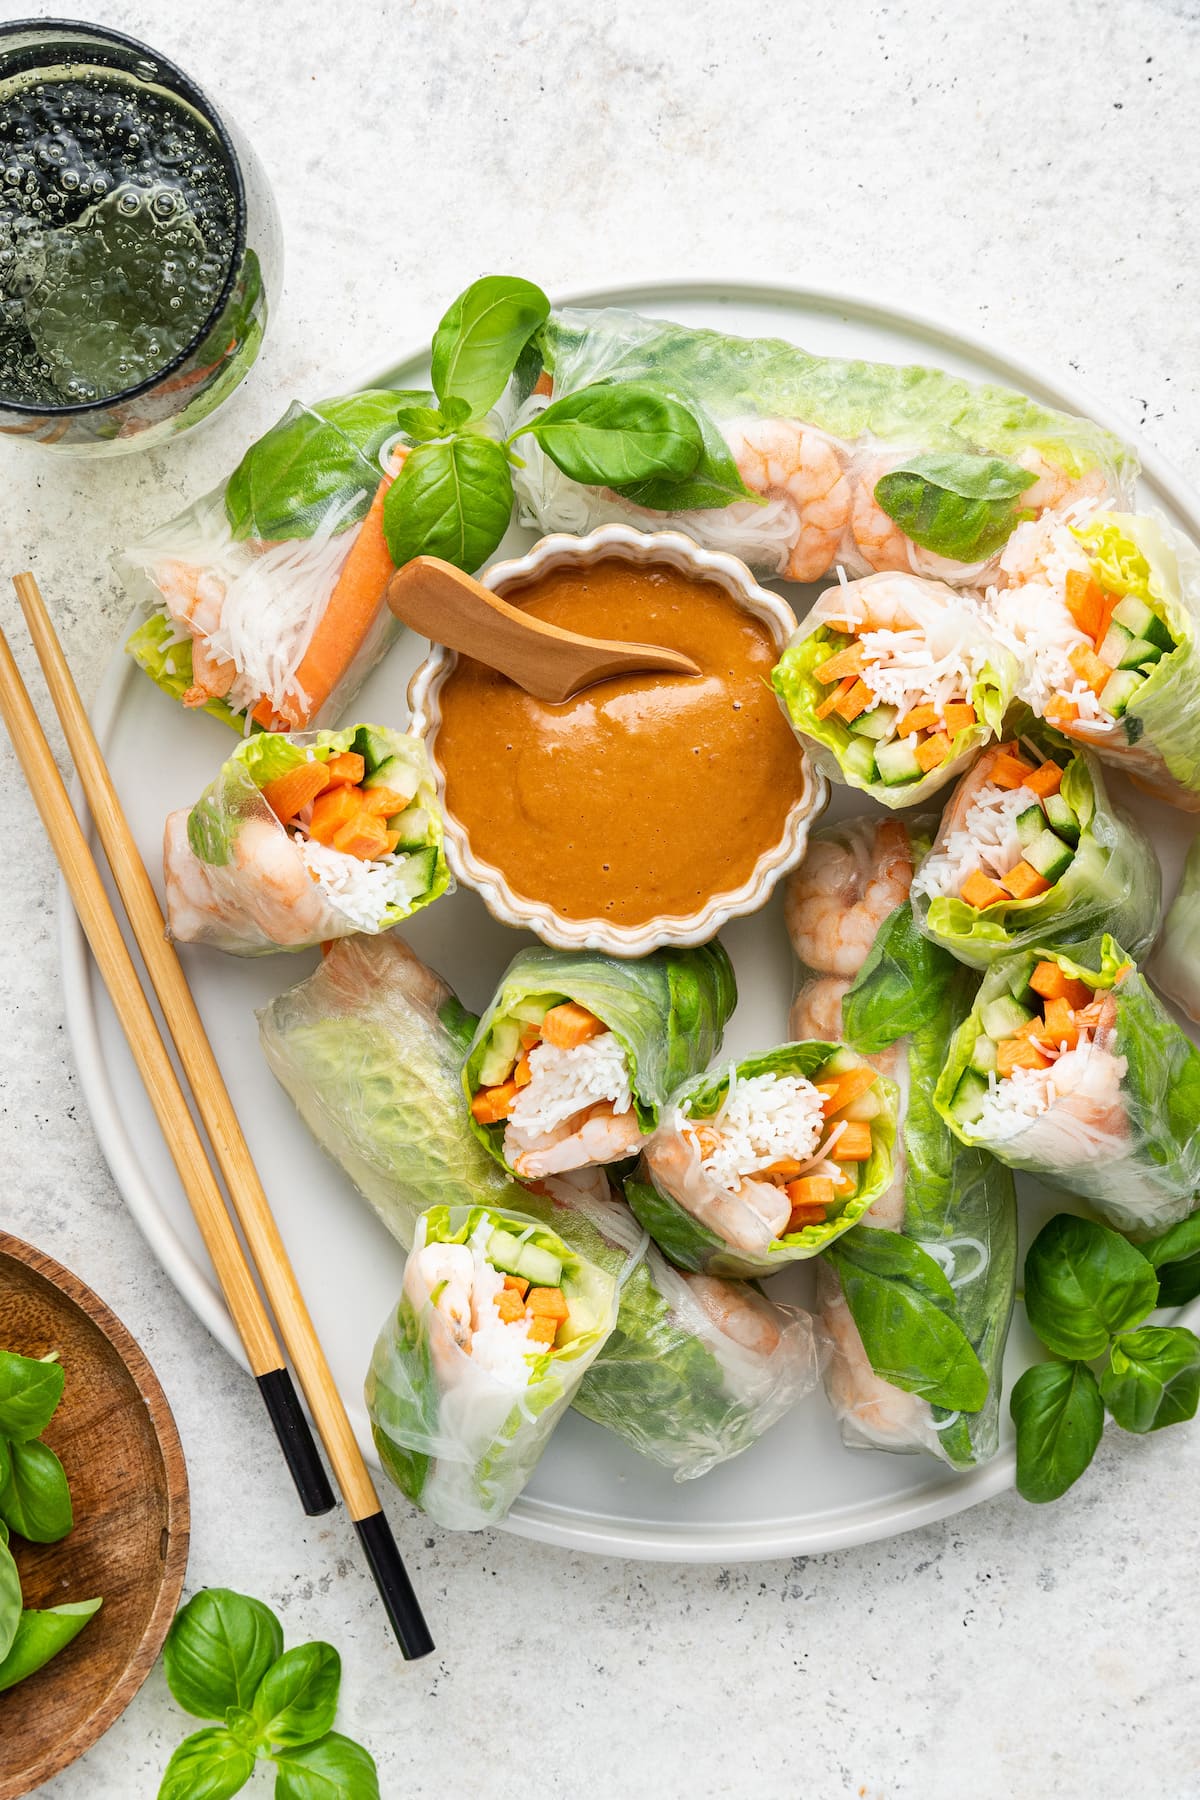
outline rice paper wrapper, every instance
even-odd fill
[[[1040,944],[1079,945],[1108,931],[1137,959],[1147,952],[1160,926],[1162,899],[1161,869],[1153,845],[1131,815],[1110,801],[1099,760],[1082,746],[1074,746],[1038,722],[1027,722],[1021,735],[1064,767],[1061,791],[1080,823],[1080,836],[1071,865],[1046,893],[1028,900],[1011,899],[979,911],[955,896],[932,892],[924,884],[955,833],[962,830],[973,800],[987,783],[1001,747],[989,748],[962,779],[948,802],[935,840],[913,886],[913,914],[923,934],[962,962],[983,970],[999,958]]]
[[[750,339],[649,319],[617,309],[556,311],[538,335],[508,398],[509,426],[526,422],[551,402],[593,383],[632,381],[651,385],[686,404],[700,421],[705,450],[695,473],[681,483],[649,482],[621,493],[571,482],[526,435],[515,479],[524,523],[579,534],[613,521],[645,529],[678,526],[707,548],[735,553],[761,576],[814,581],[840,564],[853,575],[896,566],[962,583],[979,582],[992,557],[963,562],[922,548],[899,530],[873,500],[877,479],[917,455],[1001,456],[1048,477],[1041,485],[1047,505],[1077,491],[1113,496],[1125,493],[1137,471],[1130,449],[1086,420],[1056,412],[1002,387],[974,385],[937,369],[814,356],[779,339]],[[771,489],[765,497],[747,497],[738,464],[751,484]]]
[[[724,1027],[736,1002],[736,986],[731,965],[719,939],[697,949],[663,949],[635,961],[612,958],[597,952],[565,952],[541,946],[518,952],[479,1022],[463,1068],[462,1081],[468,1101],[478,1088],[480,1069],[496,1035],[507,1027],[516,1044],[522,1004],[551,1006],[570,999],[593,1013],[612,1031],[626,1053],[634,1106],[643,1133],[653,1129],[669,1093],[712,1060],[720,1048]],[[504,1124],[481,1125],[472,1120],[472,1129],[504,1167]]]
[[[981,613],[945,583],[906,575],[880,574],[830,588],[820,597],[790,641],[771,677],[785,717],[808,747],[818,767],[833,781],[855,787],[889,809],[922,805],[963,773],[983,747],[998,736],[1017,681],[1017,659],[994,638]],[[846,643],[845,626],[860,632],[868,630],[921,631],[931,665],[950,654],[969,658],[976,675],[964,697],[975,709],[977,722],[954,734],[948,760],[915,779],[891,785],[879,779],[866,780],[846,763],[846,752],[862,739],[835,713],[817,717],[832,688],[818,679],[816,669]]]
[[[378,933],[392,928],[446,892],[452,883],[443,848],[443,826],[436,788],[422,741],[411,735],[373,726],[302,734],[259,734],[241,743],[190,812],[181,810],[169,815],[163,837],[169,935],[182,941],[206,943],[234,954],[253,955],[306,948],[360,932]],[[262,787],[310,761],[322,762],[361,743],[368,732],[377,753],[401,764],[409,805],[399,817],[401,840],[393,857],[369,864],[335,852],[321,858],[329,871],[316,880],[290,829],[281,823],[263,795]]]
[[[963,1143],[984,1148],[1009,1167],[1033,1173],[1052,1186],[1085,1198],[1104,1222],[1138,1239],[1154,1235],[1193,1212],[1200,1188],[1200,1053],[1173,1020],[1119,944],[1106,935],[1100,943],[1067,953],[1044,946],[994,964],[985,977],[971,1013],[955,1034],[933,1098],[940,1114]],[[1070,978],[1086,981],[1098,996],[1112,993],[1116,1017],[1112,1030],[1099,1031],[1073,1090],[1035,1117],[1013,1116],[1005,1132],[963,1123],[952,1110],[955,1093],[981,1032],[980,1008],[1002,994],[1023,995],[1036,962],[1055,960]]]
[[[438,1207],[419,1217],[400,1301],[378,1338],[364,1389],[374,1437],[385,1471],[411,1501],[449,1530],[479,1529],[501,1522],[532,1474],[558,1422],[616,1322],[617,1285],[613,1277],[573,1251],[566,1243],[529,1216],[492,1207]],[[529,1385],[515,1386],[510,1377],[486,1367],[457,1342],[449,1323],[435,1305],[419,1269],[419,1254],[427,1244],[464,1244],[482,1222],[530,1241],[562,1261],[561,1287],[569,1305],[590,1322],[562,1347],[529,1354]]]
[[[1196,836],[1189,850],[1181,879],[1147,968],[1153,983],[1194,1021],[1200,1021],[1200,836]]]
[[[893,1081],[881,1076],[872,1090],[882,1104],[871,1123],[872,1155],[863,1165],[856,1193],[844,1200],[836,1215],[780,1238],[773,1237],[752,1205],[704,1167],[694,1136],[675,1125],[675,1112],[683,1106],[698,1123],[717,1114],[728,1092],[732,1073],[739,1081],[766,1074],[815,1078],[840,1046],[832,1042],[812,1041],[791,1044],[744,1059],[729,1069],[697,1078],[678,1091],[643,1156],[637,1179],[626,1182],[626,1197],[635,1215],[671,1262],[691,1273],[753,1279],[764,1278],[792,1264],[815,1256],[856,1223],[888,1187],[893,1177],[898,1091]]]
[[[239,731],[334,725],[402,628],[383,600],[384,579],[380,581],[380,604],[346,651],[346,661],[328,694],[317,706],[296,677],[385,474],[379,453],[396,432],[396,414],[403,395],[370,389],[309,406],[295,401],[273,428],[253,444],[228,479],[118,555],[114,567],[142,616],[125,648],[160,690],[191,708],[204,710]],[[276,704],[265,719],[252,717],[263,699]]]

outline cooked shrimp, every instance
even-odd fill
[[[193,638],[191,646],[192,682],[181,697],[183,706],[190,708],[202,707],[211,699],[225,697],[233,686],[237,671],[232,659],[219,657],[212,651],[204,638],[198,636]]]
[[[850,512],[851,490],[836,449],[820,432],[791,419],[751,418],[732,423],[725,432],[745,486],[766,497],[788,501],[796,514],[797,532],[780,576],[802,582],[817,580],[832,567]]]
[[[203,938],[214,922],[230,922],[234,913],[214,888],[209,869],[192,851],[187,835],[188,809],[179,809],[168,816],[164,828],[163,865],[170,936],[180,941],[193,941]]]
[[[681,1272],[682,1278],[706,1315],[731,1342],[760,1356],[769,1356],[777,1349],[781,1339],[778,1318],[770,1304],[752,1288],[709,1276]]]
[[[929,1404],[920,1397],[888,1383],[873,1369],[834,1270],[819,1261],[817,1271],[817,1298],[821,1320],[832,1342],[832,1353],[825,1372],[826,1393],[836,1416],[853,1427],[871,1445],[887,1448],[918,1447],[936,1449]]]
[[[848,979],[834,976],[822,976],[805,983],[794,999],[789,1018],[789,1036],[794,1040],[814,1039],[836,1042],[842,1037],[842,1002],[850,984]]]
[[[233,862],[237,870],[254,878],[246,886],[245,899],[262,931],[280,946],[302,943],[321,935],[320,928],[328,916],[328,906],[320,888],[304,862],[294,841],[274,820],[251,818],[244,820],[235,841]]]
[[[166,559],[152,566],[151,576],[161,595],[164,609],[171,620],[195,636],[208,637],[218,629],[221,623],[226,591],[221,578],[211,570],[174,559]]]
[[[790,876],[785,893],[785,920],[795,954],[808,967],[821,973],[852,977],[860,969],[885,918],[908,898],[913,872],[912,854],[906,829],[899,819],[879,819],[868,839],[866,825],[852,830],[816,834],[799,869]]]
[[[426,1285],[433,1306],[446,1320],[456,1343],[467,1347],[478,1320],[473,1317],[472,1289],[474,1277],[474,1262],[470,1248],[461,1244],[429,1244],[416,1253],[417,1272]]]
[[[854,549],[870,569],[879,572],[912,572],[922,576],[960,582],[978,572],[984,564],[965,564],[930,551],[915,543],[883,509],[875,498],[875,487],[879,480],[898,464],[895,457],[873,459],[856,473],[850,517],[850,529]]]
[[[1102,498],[1108,492],[1108,484],[1102,471],[1096,469],[1078,477],[1072,477],[1060,466],[1050,462],[1031,446],[1022,451],[1017,459],[1020,466],[1035,473],[1037,480],[1020,495],[1018,504],[1021,509],[1029,509],[1039,514],[1048,510],[1060,508],[1086,498]]]
[[[676,1200],[681,1207],[723,1239],[733,1250],[762,1255],[786,1227],[793,1208],[783,1187],[748,1176],[737,1178],[729,1188],[718,1184],[703,1170],[694,1135],[680,1131],[660,1133],[646,1148],[646,1161],[656,1184]]]
[[[610,1102],[601,1102],[582,1115],[576,1115],[551,1132],[539,1134],[525,1132],[510,1122],[505,1131],[504,1150],[506,1159],[520,1177],[531,1181],[591,1165],[613,1162],[638,1151],[643,1139],[636,1112],[631,1108],[621,1113],[615,1112]]]

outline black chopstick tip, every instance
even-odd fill
[[[313,1518],[330,1512],[336,1506],[336,1498],[289,1371],[284,1367],[255,1377],[306,1514]]]
[[[432,1653],[435,1647],[388,1521],[381,1510],[353,1523],[405,1660],[417,1660]]]

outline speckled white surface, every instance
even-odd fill
[[[552,290],[623,278],[737,272],[842,284],[928,305],[1080,379],[1200,481],[1200,257],[1194,231],[1200,20],[1197,0],[1130,0],[811,6],[791,0],[464,1],[111,4],[103,17],[168,51],[224,99],[259,148],[279,194],[289,256],[284,304],[251,384],[206,433],[149,457],[87,466],[0,443],[0,570],[36,567],[86,694],[93,690],[125,611],[107,562],[115,546],[208,486],[291,395],[333,391],[384,350],[425,339],[445,300],[485,268],[517,268]],[[1037,1512],[1012,1497],[891,1543],[823,1558],[725,1569],[593,1561],[500,1535],[457,1539],[399,1525],[439,1646],[436,1658],[407,1670],[394,1649],[342,1519],[303,1529],[253,1388],[194,1321],[127,1218],[91,1133],[63,1032],[51,862],[7,745],[0,745],[6,878],[0,885],[0,1221],[77,1269],[121,1314],[153,1358],[176,1413],[192,1473],[194,1531],[189,1583],[241,1586],[278,1607],[290,1639],[327,1635],[346,1657],[342,1725],[374,1750],[388,1799],[535,1791],[585,1800],[797,1796],[818,1800],[1188,1800],[1200,1792],[1195,1551],[1200,1431],[1106,1442],[1088,1479],[1058,1508]],[[186,1722],[157,1671],[121,1722],[83,1761],[41,1791],[57,1800],[147,1800]],[[14,601],[0,592],[0,617],[28,668]]]

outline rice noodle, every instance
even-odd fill
[[[740,1079],[731,1067],[728,1090],[720,1108],[710,1119],[693,1120],[678,1107],[675,1111],[675,1128],[697,1141],[699,1132],[710,1131],[714,1141],[709,1151],[700,1150],[701,1167],[716,1180],[729,1186],[784,1159],[806,1163],[812,1161],[825,1128],[822,1097],[813,1084],[802,1077],[767,1073]]]
[[[615,1114],[626,1114],[633,1103],[626,1052],[613,1032],[607,1031],[567,1050],[541,1041],[529,1053],[530,1081],[520,1090],[509,1115],[509,1124],[532,1138],[544,1137],[599,1102],[609,1102]]]
[[[1025,786],[1009,791],[987,781],[973,798],[961,824],[950,831],[943,846],[927,857],[911,884],[913,893],[931,897],[959,895],[967,878],[979,869],[997,881],[1009,873],[1023,857],[1023,846],[1015,825],[1018,816],[1032,806],[1042,805],[1036,796]]]

